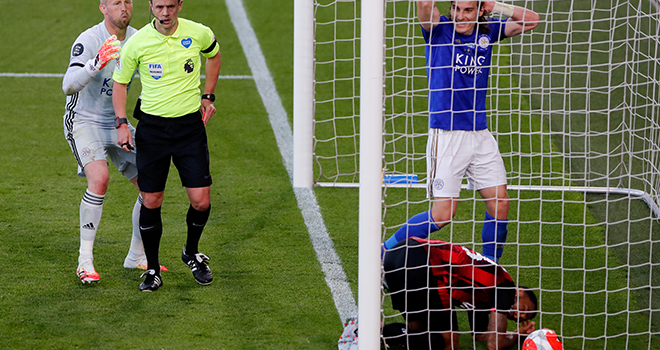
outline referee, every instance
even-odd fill
[[[135,115],[139,122],[136,132],[138,182],[143,199],[140,215],[140,230],[148,263],[145,280],[139,286],[140,291],[154,291],[164,284],[160,275],[159,248],[162,231],[161,209],[170,163],[174,163],[189,197],[190,205],[186,220],[188,229],[187,240],[182,253],[182,260],[192,271],[194,277],[199,284],[208,285],[213,281],[212,273],[206,262],[209,258],[198,251],[198,244],[210,212],[210,187],[212,183],[209,166],[209,155],[205,125],[215,113],[214,94],[221,64],[219,48],[212,30],[206,26],[178,17],[183,0],[150,0],[149,5],[155,19],[137,32],[123,47],[119,63],[114,71],[113,103],[117,119],[118,130],[117,143],[127,151],[133,146],[126,117],[127,85],[135,69],[139,71],[142,85],[141,100],[135,110]],[[204,90],[200,100],[200,75],[201,65],[200,54],[206,57],[206,80]]]

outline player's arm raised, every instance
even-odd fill
[[[105,67],[108,62],[119,57],[120,43],[115,35],[107,39],[98,51],[95,56],[91,57],[84,65],[81,63],[75,63],[71,64],[65,75],[62,88],[64,93],[68,95],[72,95],[80,91],[89,84],[89,83],[96,75],[101,70]],[[74,50],[79,46],[85,55],[84,44],[78,43],[74,46]]]
[[[524,32],[531,30],[537,27],[540,21],[540,16],[535,12],[526,8],[494,1],[487,1],[483,3],[483,8],[487,14],[488,13],[500,14],[510,18],[506,21],[505,34],[506,37],[511,37],[519,35]]]
[[[417,12],[419,21],[421,25],[425,30],[430,31],[439,23],[440,19],[440,14],[439,10],[435,5],[435,1],[417,1]]]

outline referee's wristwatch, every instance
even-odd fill
[[[215,98],[216,99],[214,94],[202,94],[201,97],[201,99],[206,99],[212,102],[212,103],[215,102]]]
[[[128,124],[128,122],[127,118],[121,118],[117,117],[115,121],[115,126],[117,130],[122,124]]]

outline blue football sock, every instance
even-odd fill
[[[506,240],[508,232],[507,225],[509,220],[497,220],[486,212],[485,215],[485,221],[482,230],[483,251],[483,255],[498,263],[500,257],[502,256],[504,244]]]
[[[386,250],[390,249],[399,242],[410,237],[415,237],[424,238],[428,237],[430,233],[441,229],[437,226],[432,217],[430,211],[426,212],[420,213],[412,217],[401,227],[395,232],[395,234],[385,241],[384,246]]]

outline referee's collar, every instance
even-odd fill
[[[177,28],[173,34],[168,36],[161,33],[155,28],[155,23],[156,19],[154,18],[152,21],[150,26],[153,30],[154,31],[156,36],[162,41],[164,41],[171,37],[173,38],[177,38],[180,36],[182,23],[180,16],[177,20]]]

